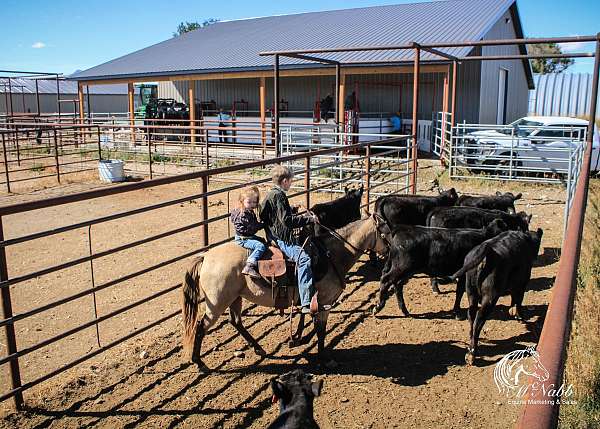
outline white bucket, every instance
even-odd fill
[[[102,182],[119,182],[124,180],[123,167],[124,169],[124,162],[121,160],[100,160],[98,166],[99,177]]]

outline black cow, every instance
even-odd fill
[[[502,220],[507,226],[509,230],[519,230],[524,232],[528,231],[531,216],[524,212],[513,214],[498,210],[493,210],[481,209],[473,207],[441,207],[431,210],[427,219],[427,226],[433,227],[452,228],[471,228],[478,229],[483,227],[497,219]]]
[[[375,205],[375,213],[385,220],[389,226],[393,228],[398,225],[426,225],[427,214],[433,209],[437,207],[448,206],[454,206],[459,197],[453,187],[449,190],[445,191],[436,196],[404,195],[394,194],[383,196],[377,199]]]
[[[280,403],[280,415],[267,427],[270,429],[298,429],[305,428],[310,429],[319,427],[313,416],[313,402],[315,397],[320,395],[322,387],[323,381],[312,381],[312,375],[304,373],[301,369],[296,369],[271,380],[271,387],[273,391],[273,403],[279,401]]]
[[[389,288],[394,286],[399,307],[405,316],[409,316],[403,297],[403,286],[410,278],[416,274],[422,273],[432,277],[447,277],[463,265],[465,256],[474,247],[506,230],[506,225],[500,220],[495,220],[484,228],[480,229],[452,229],[402,225],[393,228],[389,233],[380,227],[379,231],[385,236],[390,248],[389,255],[380,280],[379,301],[373,312],[378,313],[384,307]],[[464,292],[464,275],[458,281],[455,304],[453,309],[456,317],[460,318],[460,299]]]
[[[457,206],[464,206],[495,210],[499,210],[514,214],[516,212],[514,202],[522,197],[521,193],[517,194],[516,196],[509,192],[504,193],[496,192],[496,195],[481,196],[481,197],[465,195],[461,195],[456,203]]]
[[[532,265],[539,251],[543,230],[538,228],[536,232],[527,232],[511,231],[505,232],[485,241],[471,250],[465,258],[463,267],[451,277],[454,279],[466,277],[466,290],[469,301],[468,317],[470,324],[470,346],[465,358],[468,364],[473,364],[476,355],[479,336],[485,322],[492,312],[500,296],[511,294],[511,306],[509,314],[523,320],[522,307],[522,302],[526,288],[531,276]]]
[[[345,188],[345,195],[330,202],[316,204],[311,207],[311,211],[318,217],[320,223],[315,225],[315,234],[320,235],[324,232],[319,224],[323,225],[331,229],[336,229],[345,226],[361,217],[360,212],[361,201],[364,189],[362,185],[359,189],[353,189]]]

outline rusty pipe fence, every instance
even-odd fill
[[[589,187],[589,180],[593,150],[594,120],[590,120],[588,124],[585,154],[572,201],[556,279],[553,288],[552,298],[547,311],[537,350],[543,363],[549,374],[549,378],[545,383],[552,388],[559,389],[564,379],[563,375],[567,348],[573,314],[573,305],[576,292],[578,267],[580,256],[584,223]],[[536,400],[536,390],[531,389],[517,424],[517,429],[525,429],[534,427],[545,428],[554,428],[558,426],[560,401],[555,400],[561,398],[542,398],[550,401]],[[590,118],[596,118],[600,69],[600,32],[596,36],[592,91],[590,102]],[[531,376],[530,383],[537,381]]]
[[[7,192],[11,192],[11,183],[27,182],[46,178],[55,177],[59,184],[61,181],[61,176],[88,171],[96,168],[93,162],[102,159],[100,136],[100,128],[93,126],[83,128],[76,126],[65,126],[61,125],[46,127],[35,127],[19,125],[14,125],[9,128],[0,129],[0,134],[2,154],[0,161],[2,168],[0,172],[0,185],[6,186]]]
[[[3,314],[0,324],[6,335],[6,353],[0,357],[0,367],[8,365],[11,380],[1,384],[8,387],[0,393],[0,402],[12,398],[17,409],[24,407],[23,392],[65,371],[179,315],[179,308],[165,309],[164,303],[181,286],[177,282],[166,280],[140,299],[135,293],[124,306],[115,304],[102,314],[96,297],[101,291],[117,290],[127,297],[136,291],[134,284],[150,273],[153,279],[172,278],[174,273],[181,274],[187,259],[231,239],[231,230],[217,229],[213,223],[228,222],[231,193],[250,184],[263,184],[270,181],[266,167],[281,163],[303,161],[304,167],[295,173],[303,179],[304,188],[290,195],[309,207],[314,191],[337,187],[339,178],[333,177],[329,183],[311,181],[311,172],[324,168],[318,157],[339,153],[339,148],[329,148],[286,156],[131,183],[2,207],[0,211],[0,286]],[[21,376],[24,359],[39,361],[42,350],[69,349],[63,341],[80,338],[85,330],[95,330],[97,346],[67,360],[58,357],[54,367],[45,361],[45,371],[32,377]],[[159,300],[167,313],[127,332],[125,325],[118,325],[117,337],[106,341],[104,337],[117,334],[102,331],[103,325],[141,306]],[[64,328],[60,323],[56,331],[36,342],[29,341],[31,334],[24,328],[30,323],[42,323],[80,314],[85,305],[82,299],[93,297],[93,318]],[[183,194],[182,187],[168,188],[166,192],[175,194],[172,199],[148,202],[148,195],[143,195],[141,206],[126,210],[117,211],[107,198],[121,196],[129,202],[134,201],[137,192],[191,181],[198,186],[198,190]],[[348,151],[362,151],[363,169],[352,172],[365,186],[365,203],[372,202],[374,188],[386,189],[385,182],[374,186],[369,178],[378,174],[378,166],[370,160],[372,141],[348,146]],[[34,295],[39,296],[44,287],[50,289],[64,275],[72,286],[66,296],[52,296],[42,304],[24,299],[29,288],[36,287]],[[174,219],[195,201],[199,210],[192,210],[192,219],[174,227],[172,222],[162,222],[160,233],[146,231],[148,222],[135,217],[145,214],[155,216],[157,220]],[[78,203],[100,207],[105,205],[114,209],[99,217],[53,215],[51,219],[46,210],[74,213]],[[29,228],[22,234],[11,233],[11,226],[24,216],[47,219],[51,226],[37,230]],[[61,234],[74,234],[86,245],[82,254],[73,255],[60,247]],[[107,233],[118,234],[119,225],[129,231],[141,231],[144,236],[116,244],[107,242]],[[45,249],[45,243],[55,249],[51,263],[32,270],[32,265],[41,265],[35,256],[35,249]],[[221,175],[237,175],[238,183],[216,186]],[[107,278],[100,281],[98,272],[103,268],[103,258],[113,259],[113,265],[106,268]],[[182,253],[179,245],[172,244],[178,234],[185,234],[187,246]],[[27,301],[28,307],[14,311],[19,296]],[[18,246],[25,247],[29,260],[19,260]],[[141,259],[139,255],[145,256],[134,269],[126,269],[131,259]],[[388,143],[400,143],[405,137],[393,137]],[[339,159],[329,162],[334,165],[345,160]],[[160,210],[172,210],[168,216]],[[80,270],[70,276],[72,269]],[[404,174],[401,167],[397,174]],[[389,173],[389,165],[383,167]]]

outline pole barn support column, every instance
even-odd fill
[[[262,158],[264,159],[266,152],[266,90],[266,79],[264,76],[259,78],[259,98],[260,120],[261,135],[262,153]]]
[[[195,128],[196,122],[195,123],[196,117],[196,106],[195,99],[196,101],[195,81],[191,80],[187,82],[189,82],[188,94],[189,102],[189,113],[190,119],[189,124],[191,128],[190,131],[190,141],[193,146],[196,142],[196,132]]]
[[[338,117],[337,119],[339,132],[344,132],[344,119],[345,115],[344,106],[345,91],[345,87],[346,73],[340,73],[339,80],[339,84],[337,89],[337,93],[336,108]]]
[[[128,114],[130,126],[131,139],[131,143],[135,145],[135,135],[133,125],[134,127],[134,86],[133,82],[128,82]]]
[[[454,60],[453,64],[452,79],[452,88],[451,93],[452,91],[451,106],[451,126],[454,126],[455,122],[456,99],[457,85],[458,66],[458,62]]]
[[[415,195],[417,188],[418,148],[418,110],[419,88],[420,58],[420,49],[416,43],[414,51],[415,54],[413,76],[413,101],[412,124],[412,138],[413,142],[412,155],[412,171],[410,183],[411,192]]]
[[[79,123],[82,124],[84,123],[85,112],[84,99],[83,84],[79,82],[78,87],[78,93]]]
[[[274,140],[275,148],[275,157],[279,157],[280,153],[279,142],[280,142],[279,127],[279,79],[279,55],[276,53],[274,61],[274,94],[273,98],[274,102],[274,106],[275,128],[275,142]]]

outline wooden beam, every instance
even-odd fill
[[[266,77],[259,77],[259,104],[261,127],[262,128],[261,135],[261,141],[263,148],[263,159],[266,151],[266,133],[265,129],[266,125]]]
[[[345,80],[346,74],[341,70],[339,81],[337,106],[338,118],[338,129],[343,132],[344,128],[344,121],[345,113],[344,109],[345,91]]]
[[[79,115],[80,123],[83,124],[85,115],[84,98],[83,86],[85,86],[81,83],[78,83],[78,95]]]
[[[452,88],[451,93],[452,91],[451,106],[451,126],[454,126],[455,122],[456,99],[458,70],[458,62],[454,61],[452,70]]]
[[[180,81],[191,80],[211,80],[230,79],[251,78],[270,77],[274,74],[272,70],[265,71],[229,72],[194,74],[175,76],[155,76],[134,78],[136,82]],[[412,73],[412,66],[349,66],[343,65],[342,71],[342,75],[357,74],[391,74],[404,73],[408,74]],[[335,68],[331,67],[320,67],[318,68],[308,68],[302,69],[280,70],[280,77],[319,76],[335,76]],[[131,78],[117,78],[113,79],[105,79],[82,81],[85,84],[104,84],[127,83],[131,81]],[[446,69],[446,65],[429,64],[422,66],[423,72],[442,72]]]
[[[192,127],[195,127],[196,123],[195,121],[196,117],[196,111],[195,102],[196,96],[195,85],[195,81],[191,80],[187,83],[189,84],[188,93],[189,106],[190,124],[191,127],[190,132],[190,141],[193,146],[196,142],[196,130]]]

